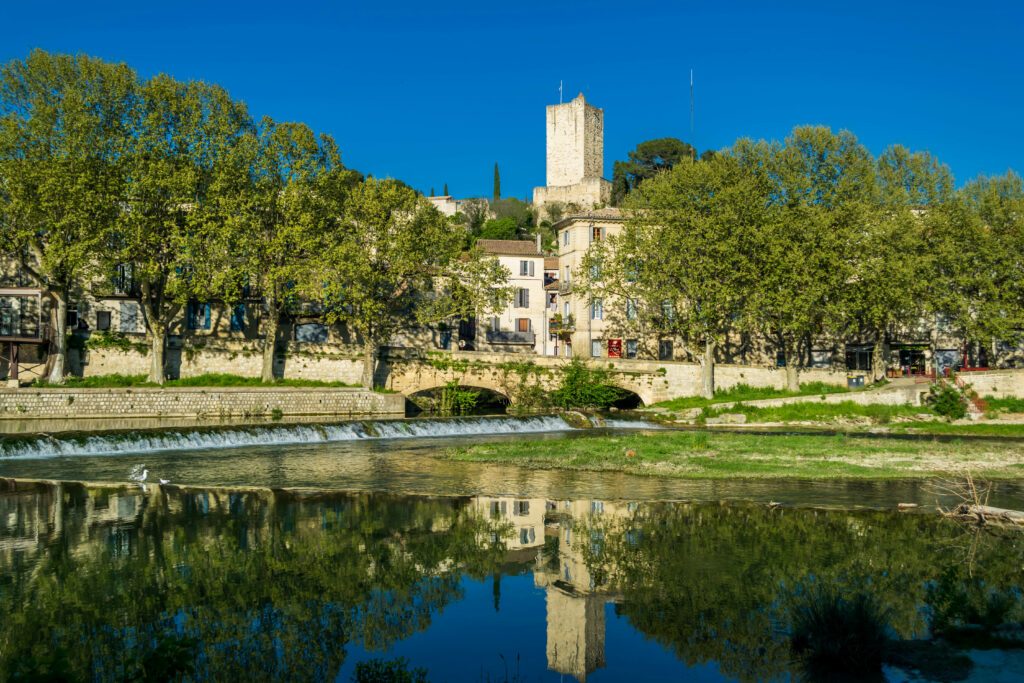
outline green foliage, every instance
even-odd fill
[[[681,161],[686,160],[696,161],[696,151],[691,145],[675,138],[660,138],[642,142],[633,150],[629,152],[627,161],[615,161],[613,168],[612,205],[619,205],[630,191],[634,190],[644,181],[656,176],[659,172],[671,169]]]
[[[510,217],[494,219],[486,221],[478,234],[478,239],[490,239],[513,240],[517,238],[518,229],[514,219]]]
[[[566,409],[600,409],[607,408],[624,396],[625,392],[611,384],[611,373],[603,368],[590,365],[575,357],[561,369],[561,379],[559,387],[549,394],[549,400],[553,405]]]
[[[967,399],[962,391],[955,386],[945,381],[941,381],[932,384],[925,400],[932,410],[939,415],[951,420],[962,419],[967,415]]]
[[[989,410],[998,412],[1019,413],[1024,413],[1024,399],[1013,397],[996,398],[987,396],[984,400]]]
[[[791,644],[794,653],[801,659],[807,673],[815,680],[834,680],[838,677],[857,681],[863,676],[880,674],[888,636],[888,611],[881,606],[873,594],[863,590],[850,594],[835,587],[811,584],[792,609]]]
[[[689,408],[710,406],[716,403],[749,401],[754,400],[800,396],[811,396],[838,393],[845,393],[849,391],[847,387],[819,382],[809,382],[801,384],[797,392],[767,387],[753,387],[742,382],[725,389],[716,389],[714,399],[709,400],[702,397],[682,397],[658,403],[657,406],[672,410],[684,410]]]
[[[357,663],[352,680],[356,683],[427,683],[427,669],[420,667],[410,670],[408,661],[401,657],[394,660],[385,660],[377,658]]]
[[[106,349],[113,350],[117,350],[125,353],[132,352],[144,355],[149,351],[149,347],[145,343],[134,341],[127,335],[118,332],[98,331],[90,334],[84,341],[84,347],[89,350],[101,350]]]
[[[460,387],[457,380],[452,380],[444,385],[441,390],[438,403],[438,412],[443,415],[465,415],[471,413],[477,404],[480,392]]]

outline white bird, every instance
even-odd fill
[[[148,470],[145,466],[140,464],[135,466],[130,470],[128,478],[132,481],[142,483],[146,481],[148,474]]]
[[[170,483],[170,480],[168,479],[163,479],[161,478],[160,477],[159,482],[161,485],[165,485]]]

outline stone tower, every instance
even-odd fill
[[[581,93],[569,103],[546,106],[546,186],[534,188],[534,207],[541,210],[547,205],[558,202],[569,208],[590,209],[609,203],[611,195],[611,183],[603,178],[603,110],[587,103]]]

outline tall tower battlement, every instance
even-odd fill
[[[546,186],[562,186],[579,184],[584,178],[601,178],[603,174],[603,110],[587,103],[581,93],[570,103],[546,106]]]
[[[546,186],[534,189],[534,207],[543,214],[548,206],[559,204],[566,208],[591,209],[611,203],[611,183],[603,178],[603,110],[586,102],[581,93],[569,103],[546,106]]]

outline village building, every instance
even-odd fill
[[[508,284],[513,288],[512,301],[501,311],[496,313],[484,322],[485,328],[482,336],[477,329],[473,344],[475,349],[511,353],[532,353],[545,355],[548,344],[547,334],[545,276],[545,258],[541,250],[540,240],[497,240],[483,239],[477,241],[477,247],[496,258],[510,273]],[[466,340],[460,329],[460,340],[464,349]]]

